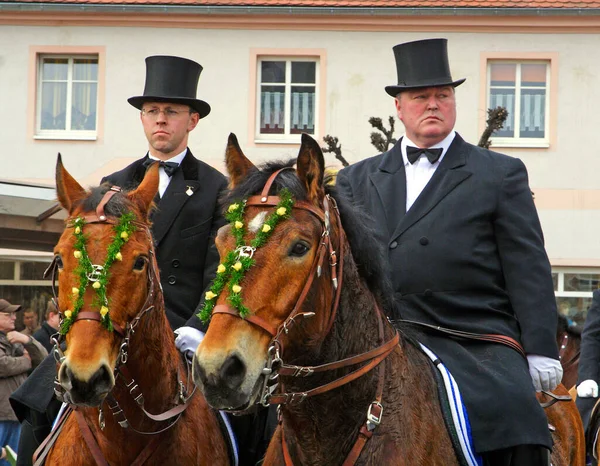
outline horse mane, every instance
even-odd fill
[[[574,324],[570,324],[569,319],[561,313],[558,313],[558,331],[562,333],[566,332],[567,333],[581,338],[582,329],[578,325]]]
[[[339,209],[341,221],[349,243],[352,255],[360,276],[364,279],[369,289],[373,292],[384,312],[391,319],[399,318],[394,311],[393,298],[394,294],[388,271],[388,263],[384,253],[383,247],[373,240],[375,236],[375,223],[370,215],[364,211],[356,209],[352,204],[336,191],[335,186],[325,182],[325,192],[335,199]],[[279,169],[294,166],[295,158],[287,161],[273,161],[264,163],[255,170],[251,170],[243,181],[226,195],[222,200],[224,208],[231,203],[244,199],[261,192],[271,174]],[[282,188],[287,188],[296,200],[307,200],[307,194],[304,187],[293,170],[284,170],[276,178],[270,190],[270,194],[278,193]]]

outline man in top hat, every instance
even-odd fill
[[[503,335],[521,343],[525,356],[505,344],[455,338],[417,324],[410,325],[420,341],[435,353],[452,373],[459,386],[471,425],[475,451],[483,456],[483,465],[512,465],[527,466],[548,465],[551,440],[545,415],[535,397],[535,391],[555,389],[562,376],[556,341],[557,314],[549,261],[544,247],[541,227],[533,201],[524,164],[518,159],[477,147],[466,142],[454,130],[456,115],[455,88],[466,80],[452,80],[449,68],[446,39],[432,39],[400,44],[393,48],[399,84],[384,88],[394,100],[399,119],[403,122],[406,132],[391,150],[345,168],[338,175],[337,184],[342,193],[355,203],[372,212],[379,228],[379,239],[387,249],[399,313],[404,319],[460,331]]]
[[[189,133],[194,130],[200,120],[210,113],[210,104],[195,97],[202,66],[194,61],[176,56],[151,56],[146,58],[146,79],[143,95],[129,98],[127,102],[140,111],[140,118],[149,146],[146,155],[123,169],[104,178],[102,182],[132,190],[141,182],[148,167],[155,162],[160,163],[159,191],[155,200],[157,207],[153,214],[151,227],[164,297],[167,318],[177,334],[176,344],[180,351],[193,354],[202,336],[200,321],[195,315],[203,296],[203,290],[209,286],[216,272],[219,258],[214,242],[216,231],[225,224],[218,201],[221,193],[227,186],[226,178],[218,171],[194,156],[188,146]],[[11,401],[21,419],[25,419],[18,458],[20,464],[28,464],[36,445],[43,440],[58,410],[57,401],[51,401],[52,390],[40,389],[32,380],[31,385],[12,395]],[[231,420],[239,451],[239,465],[255,464],[264,454],[263,437],[258,431],[264,431],[266,412]]]
[[[9,402],[9,396],[14,391],[26,380],[30,370],[38,365],[48,354],[41,344],[28,335],[15,331],[16,313],[22,310],[21,305],[14,305],[5,300],[0,298],[0,447],[10,446],[13,450],[17,450],[20,430],[20,426]],[[10,464],[5,460],[0,458],[0,465],[4,466]],[[0,456],[4,457],[5,453],[3,452]]]

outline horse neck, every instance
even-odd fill
[[[154,412],[158,412],[172,406],[178,389],[178,370],[181,365],[181,359],[179,353],[175,347],[173,333],[165,314],[162,293],[155,289],[154,308],[146,313],[141,319],[131,339],[129,346],[129,356],[127,364],[129,371],[143,392],[147,410]],[[182,378],[186,373],[180,370]]]

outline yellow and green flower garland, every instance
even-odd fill
[[[244,212],[246,201],[232,203],[228,208],[225,217],[231,224],[233,234],[236,240],[236,249],[228,253],[223,263],[219,264],[216,276],[209,290],[205,295],[205,303],[198,316],[204,323],[208,322],[221,292],[227,286],[230,292],[227,299],[234,308],[238,310],[241,317],[246,317],[250,311],[242,302],[241,294],[242,288],[240,284],[249,268],[253,266],[256,261],[251,257],[239,255],[240,248],[244,247],[244,237],[246,233],[246,228],[243,222]],[[275,209],[267,218],[249,245],[255,250],[264,245],[273,232],[278,223],[290,217],[294,202],[291,193],[286,188],[279,193],[280,200]]]
[[[93,281],[92,286],[95,290],[97,295],[94,301],[93,305],[100,308],[101,321],[104,327],[111,331],[113,327],[109,312],[106,288],[109,280],[109,269],[115,260],[122,261],[121,247],[128,241],[130,236],[136,229],[133,222],[135,217],[131,212],[120,217],[119,223],[114,226],[115,235],[107,250],[107,254],[104,265],[100,271],[96,272],[87,252],[86,247],[87,237],[83,232],[83,228],[86,223],[82,217],[77,217],[73,222],[75,240],[74,249],[74,256],[78,261],[78,265],[75,270],[75,274],[79,277],[79,287],[72,287],[73,303],[73,309],[64,311],[64,316],[60,329],[62,336],[66,334],[75,320],[84,303],[84,293],[90,281],[90,275],[98,274],[97,280]]]

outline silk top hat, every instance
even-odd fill
[[[6,300],[4,299],[0,299],[0,312],[9,313],[20,311],[23,307],[20,305],[14,305],[10,303]]]
[[[199,113],[201,119],[211,112],[210,105],[206,102],[195,98],[199,79],[203,67],[196,62],[188,59],[174,56],[151,56],[146,58],[146,78],[143,96],[129,97],[128,102],[136,108],[141,110],[144,103],[149,101],[178,103],[187,105]]]
[[[447,39],[430,39],[404,43],[396,45],[393,49],[397,68],[398,84],[385,87],[386,92],[393,97],[403,90],[437,86],[451,86],[455,87],[463,83],[466,79],[453,80],[450,73],[447,51]]]

